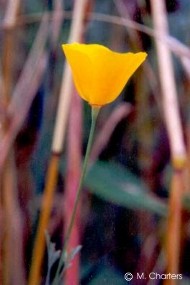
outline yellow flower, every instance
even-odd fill
[[[114,52],[107,48],[101,45],[95,44],[82,44],[74,43],[72,44],[63,44],[62,47],[64,51],[66,57],[70,65],[73,75],[74,82],[78,91],[79,95],[91,105],[102,106],[111,102],[115,100],[119,95],[127,82],[132,75],[145,59],[147,55],[145,52],[133,53],[120,53]]]

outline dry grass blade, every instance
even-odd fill
[[[36,72],[38,68],[38,65],[40,60],[43,56],[45,49],[45,45],[48,37],[49,27],[48,18],[46,14],[44,14],[37,34],[33,45],[26,62],[23,68],[21,75],[17,84],[15,87],[13,94],[13,97],[10,103],[9,108],[9,112],[10,116],[14,116],[22,102],[22,104],[26,102],[27,102],[27,96],[28,90],[31,85],[31,80]]]
[[[57,179],[57,175],[60,156],[62,149],[64,140],[67,121],[70,105],[70,99],[72,92],[72,83],[71,72],[66,63],[64,70],[60,93],[60,99],[59,99],[57,115],[53,139],[52,148],[52,155],[50,159],[43,197],[43,201],[46,201],[46,204],[42,202],[44,206],[42,207],[42,211],[40,216],[36,239],[35,241],[32,259],[32,264],[29,279],[29,285],[35,285],[39,284],[40,280],[40,274],[41,266],[45,248],[45,240],[44,231],[47,229],[53,200],[53,195],[55,190]],[[87,0],[80,0],[75,2],[74,8],[73,17],[69,39],[70,42],[75,41],[80,41],[83,33],[83,24],[84,16]]]
[[[3,24],[7,29],[15,27],[17,20],[17,14],[20,6],[20,2],[22,1],[19,0],[9,0],[5,15],[3,22]]]
[[[4,213],[4,218],[3,220],[4,224],[3,247],[3,269],[2,276],[3,274],[2,283],[5,285],[11,284],[14,275],[14,280],[20,282],[24,284],[24,268],[22,263],[23,259],[22,258],[20,262],[20,258],[23,254],[23,231],[20,225],[21,219],[21,215],[18,215],[19,211],[18,200],[15,189],[15,177],[14,173],[15,167],[11,163],[14,159],[11,153],[8,158],[4,167],[3,172],[1,176],[2,184],[2,192],[3,202],[2,204]],[[14,29],[16,22],[19,10],[20,4],[20,0],[14,1],[10,0],[7,5],[5,16],[3,21],[7,27],[3,35],[3,44],[2,77],[3,85],[2,92],[2,97],[1,99],[4,105],[7,107],[10,100],[12,89],[13,68],[14,54],[12,51],[14,48]],[[6,133],[8,122],[7,114],[5,114],[2,123],[2,136]],[[17,269],[15,272],[15,265],[19,267]],[[13,238],[17,237],[18,241]],[[19,253],[15,249],[19,249]]]
[[[167,231],[167,245],[166,249],[167,261],[167,272],[177,274],[179,269],[180,245],[181,217],[181,209],[182,197],[184,189],[184,186],[182,182],[183,173],[185,168],[186,154],[186,150],[184,142],[177,98],[177,94],[174,76],[174,71],[172,61],[171,54],[167,46],[163,44],[163,42],[157,40],[156,45],[158,57],[159,71],[160,78],[163,97],[163,104],[166,126],[168,134],[171,153],[172,161],[174,169],[173,175],[171,183],[171,188],[169,200],[169,213]],[[165,4],[164,0],[156,1],[151,0],[151,4],[154,26],[163,36],[168,36],[168,25]],[[177,284],[176,280],[166,280],[166,284]]]
[[[61,28],[62,23],[64,18],[64,13],[62,14],[59,12],[62,11],[62,1],[60,0],[55,0],[54,3],[54,10],[52,15],[51,32],[52,32],[51,39],[52,45],[55,46],[57,45],[57,42]]]
[[[172,178],[171,185],[170,193],[169,208],[169,212],[167,232],[167,237],[166,258],[167,273],[172,273],[179,274],[180,254],[181,237],[182,215],[182,195],[184,188],[184,175],[183,171],[174,171]],[[173,280],[167,279],[169,280],[165,280],[165,285],[174,285],[178,284],[177,280]]]
[[[121,20],[123,20],[123,24],[126,28],[133,46],[134,48],[134,50],[142,50],[142,41],[138,33],[139,30],[134,28],[135,29],[131,29],[131,27],[126,25],[126,20],[129,21],[131,21],[131,23],[138,24],[132,20],[130,15],[127,9],[127,6],[120,0],[118,1],[114,0],[115,5],[121,17]],[[144,71],[144,74],[149,78],[148,83],[154,96],[156,103],[157,101],[158,106],[160,105],[160,101],[157,95],[156,93],[155,95],[155,90],[158,90],[159,87],[156,78],[155,73],[152,68],[148,61],[145,61],[142,67]],[[160,110],[161,112],[161,107]]]
[[[47,64],[47,55],[44,50],[48,34],[48,27],[47,18],[45,15],[41,24],[35,41],[24,67],[19,80],[13,92],[12,98],[7,110],[8,114],[7,115],[10,121],[7,129],[5,134],[0,143],[0,150],[2,154],[0,158],[0,171],[1,171],[6,158],[15,138],[19,131],[28,113],[28,111],[35,96],[41,81],[45,68]]]
[[[24,246],[23,225],[22,214],[19,207],[18,198],[18,189],[16,189],[16,179],[15,166],[12,160],[8,159],[4,168],[4,179],[3,183],[4,193],[3,201],[4,203],[5,213],[3,221],[4,237],[4,242],[3,244],[8,251],[4,254],[8,255],[3,266],[3,273],[4,277],[3,280],[3,284],[7,285],[13,282],[16,284],[26,284],[24,265]]]
[[[31,104],[34,97],[39,86],[39,82],[41,82],[42,76],[45,70],[46,64],[47,63],[45,57],[42,56],[39,62],[38,63],[38,68],[30,83],[32,87],[29,88],[27,92],[27,98],[24,99],[26,99],[16,112],[16,109],[14,115],[15,116],[11,116],[10,122],[7,130],[0,143],[0,151],[2,154],[0,158],[0,172],[1,172],[7,156],[16,137],[28,113]]]
[[[3,80],[2,75],[2,71],[0,68],[0,94],[4,94],[3,93]],[[2,106],[2,102],[0,102],[0,114],[1,114],[3,109]],[[2,95],[0,97],[1,101],[2,99]]]
[[[91,20],[100,21],[112,24],[118,25],[125,26],[133,30],[136,30],[146,34],[162,42],[166,45],[167,45],[170,50],[179,57],[185,57],[190,59],[190,51],[189,47],[170,35],[164,35],[157,30],[151,28],[147,26],[125,18],[106,14],[100,13],[89,13],[88,15],[88,19]],[[19,25],[32,24],[41,20],[42,15],[43,14],[40,13],[32,15],[19,17],[17,25]],[[67,11],[58,11],[60,12],[56,12],[57,17],[52,17],[56,15],[55,14],[49,13],[47,13],[49,20],[53,21],[54,18],[57,22],[57,18],[65,16],[63,18],[68,19],[72,18],[72,13],[71,13]],[[2,24],[1,23],[0,28],[1,29],[6,29],[6,25]]]
[[[177,160],[182,160],[182,164],[186,157],[186,150],[183,137],[183,133],[179,111],[179,108],[177,98],[176,83],[175,85],[174,71],[172,61],[171,54],[167,46],[157,39],[156,44],[158,57],[159,71],[160,78],[162,91],[163,95],[163,105],[165,118],[169,139],[171,151],[172,159]],[[163,7],[163,1],[160,1],[160,4],[152,4],[153,19],[155,27],[158,30],[164,35],[162,36],[167,36],[168,32],[167,18],[165,10]]]
[[[155,28],[154,30],[149,27],[146,26],[138,23],[134,21],[121,17],[98,13],[93,13],[89,15],[93,20],[94,20],[106,22],[119,25],[125,26],[132,29],[139,31],[148,35],[156,39],[157,40],[159,40],[164,44],[175,54],[180,57],[185,57],[190,58],[190,51],[189,47],[182,43],[178,40],[175,38],[169,35],[164,35],[161,33]]]
[[[67,145],[67,151],[68,157],[67,170],[65,183],[64,200],[64,237],[66,234],[68,229],[74,206],[76,196],[76,192],[80,179],[81,170],[81,166],[82,132],[82,103],[80,97],[74,92],[72,96],[70,112],[69,117],[68,138]],[[64,278],[64,284],[67,285],[73,284],[78,285],[80,281],[79,266],[79,255],[77,255],[72,262],[72,266],[66,272]],[[67,251],[70,252],[80,244],[80,207],[79,205],[77,212],[70,239],[68,243]]]
[[[72,90],[72,78],[70,69],[66,63],[65,66],[62,81],[60,93],[60,97],[59,101],[57,114],[55,127],[52,146],[52,151],[56,153],[60,153],[62,150],[63,145],[64,141],[66,128],[69,109],[70,101]],[[84,14],[88,0],[81,0],[76,2],[74,9],[73,16],[73,21],[70,34],[69,37],[68,42],[80,42],[83,34],[83,27],[82,23],[84,19]]]
[[[159,85],[156,78],[156,74],[148,60],[146,60],[142,66],[143,73],[138,75],[138,79],[135,83],[136,105],[136,117],[135,121],[138,140],[138,156],[139,166],[141,170],[142,175],[145,179],[145,174],[151,167],[151,158],[152,140],[153,126],[152,121],[150,117],[150,102],[153,95],[161,116],[163,112],[161,104],[160,96],[158,96]],[[136,11],[135,7],[137,8],[135,3],[131,6],[130,2],[124,4],[124,1],[120,0],[114,0],[115,5],[121,18],[132,21]],[[125,26],[129,39],[129,44],[134,51],[144,50],[143,49],[146,45],[145,40],[143,40],[142,35],[139,34],[137,30]],[[147,110],[146,116],[141,110]],[[148,90],[145,86],[147,82]],[[145,116],[149,117],[149,119],[145,119]]]
[[[130,28],[125,25],[125,23],[124,19],[133,22],[132,18],[132,14],[131,16],[130,13],[127,8],[127,4],[126,6],[123,1],[119,0],[119,1],[114,0],[114,3],[120,16],[123,21],[124,26],[126,26],[130,39],[131,40],[134,47],[134,49],[138,49],[136,48],[142,49],[142,42],[140,37],[138,33],[137,34],[137,29],[128,29]],[[144,65],[146,63],[145,61]]]
[[[185,57],[181,57],[181,62],[185,71],[187,76],[188,76],[188,77],[190,81],[190,59],[188,59]]]

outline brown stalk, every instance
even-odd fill
[[[3,245],[4,251],[4,255],[7,257],[4,259],[3,270],[3,284],[25,284],[26,278],[25,280],[24,261],[24,251],[23,244],[24,236],[22,215],[19,207],[18,198],[18,190],[16,186],[17,182],[16,179],[15,166],[12,159],[13,155],[11,155],[11,159],[7,158],[3,174],[3,188],[4,192],[3,203],[5,212],[4,213],[3,225],[4,233]]]
[[[5,14],[5,16],[3,22],[6,28],[4,30],[3,48],[2,67],[2,82],[4,86],[3,90],[2,88],[3,93],[2,97],[5,103],[8,104],[10,97],[11,93],[12,77],[13,57],[14,53],[13,54],[14,46],[14,34],[13,34],[17,19],[17,15],[19,10],[20,4],[20,0],[9,0]]]
[[[141,272],[142,269],[145,274],[145,276],[148,276],[150,272],[155,272],[159,273],[160,272],[156,265],[157,261],[159,258],[158,243],[157,232],[152,231],[152,233],[151,234],[145,233],[144,240],[142,247],[140,258],[138,262],[138,266],[137,267],[136,272]],[[146,280],[147,285],[150,285],[152,280],[150,278],[147,282]],[[155,280],[153,280],[154,282],[155,284]],[[156,268],[157,270],[157,271],[155,270]],[[147,234],[147,238],[146,236]]]
[[[10,103],[9,109],[9,113],[11,117],[12,116],[16,113],[18,108],[21,104],[26,102],[28,98],[27,95],[27,91],[29,87],[31,84],[31,80],[35,74],[38,68],[38,65],[41,58],[45,57],[45,46],[48,36],[49,29],[48,18],[46,14],[43,15],[43,16],[33,45],[28,56],[17,84],[16,85],[13,94],[13,98]]]
[[[181,62],[185,72],[189,80],[190,80],[190,59],[188,59],[185,57],[181,57],[180,60],[181,58]]]
[[[0,94],[3,94],[3,83],[2,72],[1,65],[0,67]],[[3,101],[2,100],[2,96],[0,96],[0,124],[2,121],[2,113],[4,110]]]
[[[17,264],[18,270],[14,271],[15,267],[14,265],[15,260],[18,260],[18,252],[13,249],[19,248],[19,258],[23,253],[22,241],[23,239],[23,233],[22,229],[19,225],[21,216],[18,216],[17,228],[13,228],[14,223],[17,211],[19,213],[19,208],[17,202],[18,197],[16,197],[15,192],[15,179],[13,179],[13,175],[14,167],[10,162],[14,157],[10,154],[4,166],[3,172],[1,175],[2,199],[4,222],[5,222],[3,239],[2,240],[3,244],[2,245],[2,285],[9,285],[13,277],[18,281],[24,283],[24,269],[20,262]],[[2,92],[2,97],[1,99],[6,108],[10,100],[12,89],[13,68],[14,52],[14,34],[13,34],[20,5],[20,0],[10,0],[7,5],[7,7],[3,23],[8,27],[4,31],[2,71],[2,81],[3,85]],[[8,122],[6,114],[2,123],[2,129],[1,136],[3,136],[7,129]],[[18,243],[15,239],[14,241],[15,234],[19,238]],[[21,240],[21,245],[19,242]]]
[[[5,284],[10,284],[10,278],[14,277],[15,282],[18,284],[24,284],[23,275],[24,266],[19,265],[22,260],[23,241],[22,231],[19,238],[17,230],[22,229],[19,225],[19,220],[15,218],[20,216],[15,214],[19,211],[18,204],[13,200],[8,197],[15,197],[12,192],[15,184],[10,185],[10,176],[13,171],[13,165],[9,164],[10,168],[8,168],[6,161],[12,145],[27,115],[30,106],[41,81],[42,75],[45,69],[45,61],[47,64],[47,57],[45,60],[44,50],[43,52],[46,37],[44,28],[42,27],[32,50],[24,67],[20,78],[13,92],[12,99],[7,108],[9,120],[0,143],[1,154],[0,165],[1,172],[4,164],[6,169],[3,172],[4,177],[8,180],[3,182],[5,195],[4,199],[7,213],[7,217],[10,221],[5,224],[10,225],[17,225],[17,228],[12,227],[13,231],[12,234],[8,228],[7,229],[5,246],[8,248],[4,250],[5,256],[5,268],[6,268],[4,276]],[[15,242],[10,241],[17,236],[17,246],[12,251],[10,246],[15,245]],[[9,53],[6,46],[6,52],[9,56],[9,60],[11,60],[10,55],[13,54],[13,47]],[[5,96],[7,97],[11,89],[5,89]],[[11,267],[13,272],[13,270],[18,269],[11,275],[9,271]],[[6,77],[10,76],[6,69],[5,76]],[[47,30],[47,23],[43,23],[43,25]],[[11,264],[14,260],[15,264]],[[14,254],[12,256],[8,253]],[[5,64],[8,64],[7,60]],[[9,214],[12,213],[12,216]],[[6,82],[8,82],[7,78]],[[10,87],[11,83],[9,83]],[[10,38],[9,43],[10,45]]]
[[[90,19],[98,21],[108,22],[113,24],[125,26],[132,29],[139,31],[148,35],[155,38],[157,40],[159,40],[164,44],[173,52],[178,56],[181,57],[185,57],[190,58],[190,51],[189,47],[182,43],[177,39],[173,37],[170,35],[163,35],[159,30],[155,29],[154,30],[147,26],[140,24],[136,22],[122,17],[114,16],[109,15],[100,13],[93,13],[89,14]]]
[[[56,187],[58,168],[60,158],[62,150],[65,137],[65,133],[68,115],[70,107],[70,100],[72,89],[72,81],[70,69],[69,69],[67,64],[65,64],[62,81],[60,93],[60,97],[58,105],[58,109],[52,146],[52,153],[49,164],[48,169],[43,197],[43,201],[46,201],[46,203],[42,202],[43,206],[41,212],[38,226],[37,231],[32,258],[32,264],[30,273],[29,278],[29,285],[38,285],[40,281],[40,276],[41,268],[45,247],[45,237],[44,232],[48,226],[53,200],[53,195]],[[79,0],[75,2],[73,15],[73,19],[69,38],[69,42],[80,41],[83,31],[83,24],[84,14],[87,2],[87,0]]]
[[[51,36],[51,43],[54,48],[57,44],[57,41],[60,33],[61,27],[64,17],[64,10],[62,8],[62,1],[60,0],[55,0],[54,3],[54,10],[52,14],[52,15],[51,31],[50,32],[52,33]],[[62,11],[63,11],[63,14],[59,12]]]
[[[5,30],[4,36],[3,55],[2,70],[3,68],[3,85],[4,87],[2,91],[3,91],[3,98],[5,103],[8,104],[11,92],[12,76],[12,71],[13,63],[12,65],[13,59],[13,52],[12,54],[13,48],[13,31],[14,30],[10,29],[6,31]]]
[[[163,104],[166,126],[167,129],[170,147],[173,167],[173,177],[172,175],[169,203],[169,210],[167,232],[166,254],[167,272],[177,274],[179,270],[180,247],[181,235],[180,237],[181,227],[181,220],[182,198],[184,190],[183,177],[185,169],[186,155],[186,150],[183,137],[183,132],[179,113],[179,109],[177,99],[177,95],[175,83],[173,66],[172,61],[171,54],[166,45],[159,41],[156,41],[157,55],[158,53],[159,73],[163,99]],[[151,0],[152,13],[154,26],[157,31],[164,36],[168,36],[168,27],[165,3],[163,0],[157,1]],[[170,279],[165,284],[170,284],[175,285],[178,281]]]
[[[47,55],[44,51],[45,45],[47,38],[48,33],[47,24],[47,18],[44,16],[37,35],[34,44],[25,64],[19,79],[13,91],[12,98],[7,108],[7,116],[9,120],[9,123],[5,132],[0,142],[0,150],[1,154],[0,161],[0,173],[2,170],[2,168],[8,154],[16,136],[18,133],[27,115],[32,102],[41,81],[42,76],[44,71],[47,64]]]
[[[190,192],[190,186],[189,188],[190,182],[190,124],[188,120],[186,128],[187,142],[187,161],[186,165],[187,164],[185,176],[185,194],[189,194]]]
[[[125,5],[131,5],[129,4],[123,5],[125,4],[120,0],[118,1],[114,0],[115,5],[121,17],[121,20],[123,20],[123,24],[126,28],[129,35],[130,40],[133,48],[138,51],[138,50],[142,50],[142,41],[138,33],[138,31],[142,31],[137,28],[134,28],[131,29],[130,25],[128,26],[126,25],[126,21],[131,21],[131,23],[134,23],[134,27],[135,27],[136,23],[138,26],[138,23],[132,20],[132,18],[128,11],[127,6]],[[145,74],[147,78],[149,78],[148,82],[150,86],[151,92],[153,93],[155,101],[156,101],[159,107],[160,107],[160,101],[157,95],[156,93],[155,95],[155,90],[158,89],[158,84],[156,78],[155,73],[148,61],[145,61],[143,65],[142,66],[144,73]],[[147,96],[145,95],[144,97],[146,98]],[[154,30],[152,30],[153,32],[154,34]],[[152,35],[153,37],[154,37],[153,33]],[[145,26],[144,26],[145,28],[147,27]],[[147,35],[149,35],[151,36],[150,34]],[[161,112],[161,107],[160,110]]]
[[[39,224],[40,226],[40,230],[38,229],[35,242],[36,240],[40,243],[36,244],[36,242],[34,245],[32,264],[30,271],[29,280],[28,284],[40,284],[40,273],[45,247],[45,231],[47,227],[49,220],[50,213],[51,211],[53,198],[55,185],[56,185],[58,172],[57,171],[59,163],[60,158],[59,155],[53,154],[51,158],[50,163],[48,167],[47,178],[48,176],[48,183],[45,188],[46,194],[47,195],[43,195],[42,199],[41,208],[41,212]]]
[[[184,188],[184,169],[180,169],[182,170],[174,170],[171,182],[170,194],[169,205],[168,228],[167,229],[167,245],[166,250],[167,258],[166,263],[167,261],[167,273],[173,273],[178,274],[179,272],[180,254],[181,234],[182,220],[181,221],[182,215],[182,196]],[[177,280],[169,280],[169,279],[165,281],[165,285],[174,285],[178,283]]]
[[[124,19],[132,21],[132,16],[129,10],[127,8],[129,4],[130,7],[130,3],[128,4],[129,3],[124,4],[124,2],[120,0],[118,1],[114,0],[114,3],[119,14],[122,20],[123,19]],[[134,46],[134,49],[141,48],[142,48],[141,41],[137,32],[130,29],[127,29],[129,36],[131,41]],[[124,22],[125,24],[125,21]]]
[[[138,156],[139,166],[143,176],[150,169],[151,161],[151,151],[152,146],[151,144],[152,140],[151,136],[152,136],[153,129],[152,122],[150,118],[150,99],[148,95],[149,91],[145,86],[148,78],[148,83],[150,87],[151,93],[154,97],[154,99],[157,104],[159,108],[160,113],[162,113],[162,109],[160,105],[160,99],[155,91],[158,90],[158,84],[155,73],[153,70],[147,59],[142,66],[143,74],[139,72],[138,79],[135,83],[135,94],[137,94],[136,99],[136,117],[135,121],[137,130],[138,138]],[[133,14],[136,8],[134,4],[129,3],[125,3],[121,0],[114,0],[115,5],[119,13],[123,19],[130,20],[132,21]],[[130,45],[135,51],[142,50],[143,46],[142,40],[137,30],[133,30],[126,27],[129,38]],[[131,14],[128,9],[131,5],[135,7],[131,9]],[[142,112],[142,110],[147,110],[147,112]],[[142,75],[145,74],[146,78]]]
[[[0,151],[2,155],[1,154],[0,161],[0,173],[6,160],[7,156],[16,137],[26,117],[31,104],[34,97],[41,81],[43,73],[44,73],[46,64],[47,63],[45,57],[42,56],[38,63],[38,68],[36,72],[30,82],[31,86],[28,90],[24,90],[28,93],[23,103],[17,110],[18,113],[16,113],[16,108],[14,114],[11,118],[7,130],[2,139],[0,143]]]
[[[104,22],[117,25],[125,26],[131,29],[139,31],[148,35],[162,42],[175,54],[181,58],[181,57],[185,57],[190,59],[190,51],[189,47],[170,35],[164,35],[155,29],[154,30],[147,26],[125,18],[106,14],[100,13],[89,13],[88,16],[89,20],[101,21]],[[18,25],[32,24],[41,20],[42,15],[43,14],[40,13],[32,15],[19,17],[20,21],[21,22],[17,22],[17,26]],[[65,19],[69,19],[72,18],[72,14],[70,12],[66,11],[58,11],[60,12],[56,12],[58,18],[64,16]],[[47,13],[49,20],[53,20],[52,13]],[[0,24],[0,29],[5,29],[6,25],[2,24],[1,26]],[[56,19],[56,17],[53,18]]]
[[[72,97],[69,117],[68,140],[68,152],[67,150],[68,158],[67,169],[65,185],[64,200],[64,233],[66,233],[69,226],[70,221],[76,197],[76,192],[79,182],[80,178],[81,166],[81,160],[82,138],[82,104],[80,97],[74,92]],[[79,275],[79,254],[74,259],[70,268],[66,272],[64,279],[65,285],[73,284],[78,285],[80,280]],[[75,220],[70,238],[67,248],[67,252],[69,252],[74,248],[80,244],[80,205],[77,211],[77,215]]]

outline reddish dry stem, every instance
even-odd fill
[[[181,198],[183,194],[184,186],[183,176],[184,172],[180,171],[174,170],[173,177],[172,177],[170,193],[169,208],[168,222],[167,233],[167,245],[166,243],[167,249],[166,253],[167,259],[167,272],[170,273],[178,274],[179,272],[180,249],[181,237],[181,230],[182,208],[182,200]],[[173,285],[177,284],[175,280],[170,279],[165,281],[165,285]]]
[[[68,160],[66,180],[65,184],[64,205],[65,205],[64,210],[65,232],[67,231],[72,213],[76,197],[76,191],[80,180],[81,166],[81,159],[82,137],[82,118],[81,101],[77,94],[74,92],[71,103],[71,107],[69,119],[68,142]],[[72,267],[67,270],[64,281],[66,285],[75,284],[75,285],[79,284],[79,254],[74,259],[72,263]],[[80,244],[80,205],[77,210],[77,214],[69,242],[67,250],[69,251],[71,250]]]

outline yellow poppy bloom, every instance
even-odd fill
[[[127,82],[132,75],[145,59],[147,55],[145,52],[133,53],[118,53],[111,50],[101,45],[95,44],[83,44],[74,43],[70,44],[63,44],[62,47],[66,57],[70,65],[72,72],[75,85],[80,96],[85,100],[91,105],[96,106],[102,106],[111,102],[115,100],[119,95]]]

